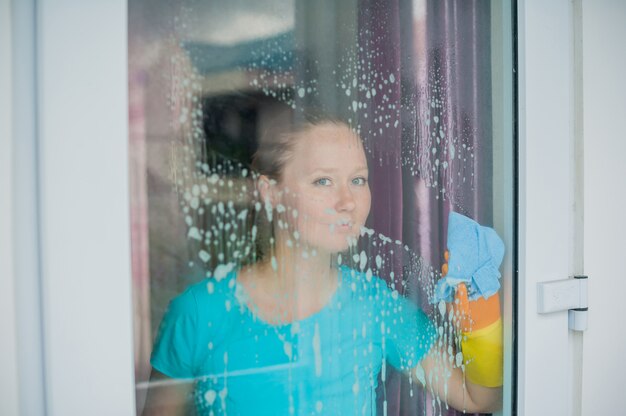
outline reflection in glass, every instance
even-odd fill
[[[470,358],[461,354],[466,332],[493,327],[501,312],[495,295],[487,305],[474,304],[471,319],[459,319],[457,308],[433,301],[441,264],[451,261],[445,255],[449,211],[460,212],[484,225],[493,225],[493,167],[491,51],[489,41],[492,19],[488,2],[440,2],[324,1],[325,7],[303,1],[152,2],[130,1],[129,79],[130,99],[135,337],[138,412],[176,408],[201,414],[447,414],[497,403],[499,391],[473,387]],[[489,352],[501,369],[497,348]],[[482,384],[496,386],[502,383],[491,380]]]

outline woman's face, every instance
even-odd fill
[[[347,249],[350,241],[358,237],[361,227],[365,224],[371,205],[371,196],[368,181],[368,169],[363,147],[360,140],[348,127],[329,123],[314,127],[297,140],[294,146],[292,156],[285,166],[278,188],[280,189],[279,199],[284,206],[289,208],[285,214],[288,218],[290,238],[298,237],[299,242],[325,252],[334,253]],[[294,208],[298,213],[293,215]]]

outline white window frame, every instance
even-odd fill
[[[34,75],[23,84],[22,72],[12,74],[14,88],[22,87],[14,97],[33,96],[33,105],[14,105],[22,99],[14,98],[13,144],[16,149],[26,142],[31,143],[31,161],[26,153],[18,154],[14,164],[14,186],[9,188],[16,226],[12,231],[15,252],[16,322],[31,322],[33,317],[39,318],[40,338],[18,334],[16,343],[31,348],[30,360],[37,360],[40,354],[43,362],[34,370],[24,361],[18,361],[18,402],[8,414],[19,411],[23,414],[70,415],[131,415],[135,412],[133,369],[128,162],[127,6],[126,0],[54,0],[13,1],[13,35],[26,26],[31,28],[32,43],[26,34],[15,37],[11,43],[14,56],[25,50],[33,54],[31,68],[21,68]],[[25,231],[37,236],[37,241],[26,244],[18,242]],[[30,202],[23,195],[32,191],[35,195]],[[25,287],[24,280],[40,287]],[[22,172],[25,165],[30,166],[31,172]]]
[[[10,0],[0,0],[0,92],[0,149],[0,329],[2,336],[0,336],[0,367],[3,373],[0,377],[0,414],[14,415],[19,413],[17,354],[17,343],[15,284],[13,237],[12,226],[15,216],[13,212],[12,200],[11,196],[14,192],[13,181],[13,168],[12,157],[14,149],[12,138],[12,120],[13,116],[12,107],[12,30],[11,19],[12,9]]]
[[[537,283],[571,277],[574,271],[572,261],[574,213],[573,208],[574,139],[573,128],[573,48],[572,3],[568,0],[527,0],[518,2],[518,58],[519,174],[519,233],[518,237],[519,257],[517,359],[518,383],[517,410],[520,415],[573,415],[571,392],[568,375],[572,368],[567,311],[542,316],[537,313]]]

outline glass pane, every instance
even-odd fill
[[[262,415],[295,414],[452,414],[503,409],[508,415],[511,403],[513,234],[513,113],[510,3],[453,1],[295,0],[181,1],[129,1],[129,69],[132,236],[137,412]]]

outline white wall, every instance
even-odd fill
[[[584,164],[584,269],[589,276],[589,327],[583,338],[583,386],[582,415],[625,414],[623,378],[626,374],[626,324],[625,320],[626,274],[624,263],[626,256],[626,129],[626,49],[623,44],[626,37],[626,2],[619,0],[582,0],[582,44]]]

